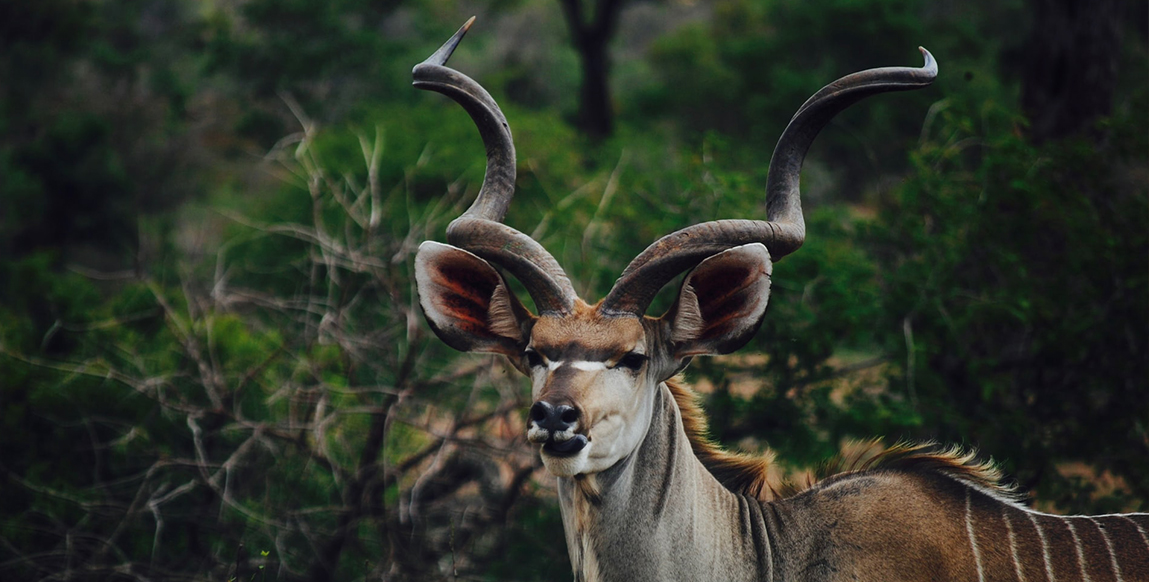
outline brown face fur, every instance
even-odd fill
[[[509,291],[503,278],[487,262],[466,250],[426,241],[415,259],[421,305],[433,330],[451,346],[463,350],[504,354],[531,379],[534,400],[527,440],[539,446],[544,463],[555,475],[568,476],[604,471],[635,450],[649,427],[657,385],[681,369],[695,355],[728,353],[742,346],[758,328],[766,308],[771,266],[767,250],[759,242],[732,248],[704,260],[684,280],[674,307],[660,319],[632,314],[604,314],[600,305],[592,306],[576,298],[565,313],[534,316]]]
[[[588,444],[574,455],[556,455],[545,446],[539,447],[544,463],[553,474],[566,476],[601,471],[622,459],[639,444],[649,422],[655,382],[650,375],[651,347],[648,343],[647,325],[637,317],[603,317],[597,310],[580,301],[571,314],[563,317],[542,317],[536,320],[531,331],[523,368],[532,381],[532,398],[553,406],[568,405],[577,411],[577,422],[559,437],[565,440],[579,434],[587,438]],[[553,436],[532,420],[527,439],[541,445]]]
[[[613,364],[631,351],[645,351],[646,331],[641,320],[635,317],[604,317],[593,307],[579,300],[571,314],[561,317],[544,316],[537,319],[531,331],[529,347],[550,360],[583,361],[595,361]]]

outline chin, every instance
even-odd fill
[[[606,470],[615,464],[619,460],[600,456],[592,456],[593,441],[577,453],[567,456],[563,456],[548,452],[545,448],[540,447],[540,455],[544,465],[548,471],[557,477],[574,477],[578,475],[590,475]]]
[[[574,455],[562,456],[547,452],[544,448],[540,447],[540,455],[544,465],[549,472],[558,477],[572,477],[576,475],[589,472],[589,453],[594,444],[589,443]]]

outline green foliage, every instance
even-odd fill
[[[714,18],[709,22],[689,25],[654,42],[649,60],[661,82],[634,96],[633,114],[645,122],[653,112],[694,131],[720,131],[739,138],[742,149],[757,150],[759,158],[766,158],[795,110],[820,87],[847,73],[883,66],[918,66],[920,56],[912,49],[923,45],[941,57],[942,74],[934,88],[870,100],[839,115],[812,149],[810,166],[824,161],[840,185],[834,194],[838,200],[858,200],[864,191],[847,185],[872,182],[883,173],[904,170],[904,154],[920,131],[922,113],[941,95],[967,91],[965,78],[987,79],[992,86],[990,98],[1000,98],[1010,90],[1001,85],[992,67],[995,44],[980,37],[977,29],[1004,15],[1016,15],[1016,2],[1001,3],[985,13],[952,15],[920,0],[834,0],[826,2],[725,0],[716,4]]]
[[[40,248],[54,243],[95,242],[128,248],[133,241],[124,239],[132,233],[135,208],[131,182],[125,174],[122,163],[110,144],[110,129],[104,120],[91,115],[64,114],[54,120],[44,133],[13,157],[14,173],[35,184],[17,185],[12,194],[11,216],[21,216],[21,224],[12,224],[14,244],[19,248]]]
[[[98,255],[101,264],[122,267],[139,248],[138,216],[168,209],[191,194],[195,181],[185,170],[194,164],[194,152],[187,151],[187,121],[191,76],[188,70],[198,25],[186,2],[137,0],[125,2],[4,2],[0,17],[5,22],[0,59],[0,128],[0,166],[6,179],[0,182],[0,250],[22,254],[45,250],[62,250],[61,261],[79,254]]]
[[[406,560],[413,573],[435,568],[416,554],[387,557],[384,531],[402,526],[396,506],[416,503],[384,492],[403,488],[407,496],[419,473],[436,474],[424,461],[445,444],[427,428],[426,398],[439,394],[449,403],[466,403],[448,362],[422,362],[443,350],[410,323],[414,315],[410,288],[408,228],[421,233],[431,227],[400,186],[372,200],[383,189],[374,176],[329,180],[310,139],[282,164],[303,179],[303,189],[285,188],[281,199],[311,200],[311,212],[277,217],[273,227],[234,226],[215,267],[187,270],[168,286],[149,278],[99,292],[81,276],[62,277],[49,254],[3,264],[6,300],[0,310],[3,334],[0,338],[0,376],[17,388],[0,392],[5,424],[14,430],[0,443],[1,468],[19,488],[0,505],[5,542],[19,548],[60,547],[57,563],[79,562],[95,573],[112,568],[115,560],[196,574],[220,573],[229,564],[210,557],[235,546],[280,548],[275,558],[236,558],[233,576],[273,562],[288,570],[330,570],[315,558],[309,542],[335,548],[341,571],[358,571],[364,560],[391,565]],[[498,392],[469,402],[470,410],[448,405],[438,416],[457,418],[460,428],[478,423],[497,405],[504,415],[520,407],[500,405]],[[61,544],[75,526],[106,545],[77,553]],[[51,566],[20,558],[5,566],[17,577]],[[357,550],[341,548],[358,529]],[[382,159],[382,147],[365,161],[370,166]],[[406,396],[417,385],[425,385],[417,396]],[[345,207],[349,197],[364,203]]]
[[[222,6],[211,20],[214,27],[211,47],[216,65],[235,67],[238,77],[253,84],[258,95],[272,95],[277,91],[297,89],[302,82],[350,76],[354,72],[364,73],[380,55],[377,50],[388,46],[387,39],[377,34],[375,28],[388,13],[398,7],[397,3],[382,4],[360,0],[341,0],[330,2],[252,0],[241,5],[244,27],[222,14]],[[281,58],[291,53],[292,59]]]
[[[567,578],[571,573],[565,545],[539,535],[539,532],[562,532],[563,525],[557,505],[545,502],[537,496],[524,499],[518,506],[512,520],[508,525],[508,536],[502,553],[503,559],[496,562],[484,573],[483,580],[497,581],[506,580],[517,580],[525,582],[540,582]]]
[[[879,213],[871,218],[827,212],[813,214],[808,222],[810,242],[776,267],[769,316],[754,344],[770,357],[763,363],[730,361],[693,367],[719,387],[708,402],[717,437],[733,445],[751,438],[769,443],[788,462],[806,466],[830,455],[842,440],[878,436],[965,443],[993,453],[1021,486],[1073,512],[1101,512],[1137,506],[1149,486],[1142,463],[1149,395],[1143,384],[1149,370],[1144,289],[1149,286],[1144,250],[1149,247],[1149,194],[1136,169],[1149,151],[1142,133],[1128,128],[1147,128],[1142,93],[1111,122],[1103,145],[1082,139],[1035,146],[1021,136],[1017,114],[994,102],[955,99],[946,104],[911,159],[914,169],[905,182],[880,199]],[[1075,462],[1122,479],[1115,489],[1099,494],[1091,483],[1061,472]],[[749,374],[763,374],[764,386],[749,398],[731,390]],[[859,363],[861,386],[838,370],[851,370]]]
[[[1123,477],[1137,496],[1149,491],[1144,466],[1133,459],[1144,442],[1149,395],[1145,389],[1148,314],[1142,291],[1149,285],[1144,254],[1149,242],[1146,184],[1130,179],[1128,172],[1149,154],[1144,137],[1116,131],[1102,144],[1076,139],[1034,147],[1015,132],[1017,119],[1000,106],[986,105],[973,112],[959,104],[946,113],[913,159],[916,169],[871,225],[875,252],[883,264],[882,296],[889,329],[904,321],[913,338],[903,378],[917,391],[923,415],[942,440],[967,439],[1010,460],[1010,467],[1022,484],[1041,482],[1043,493],[1052,494],[1067,485],[1052,474],[1055,463],[1078,459]],[[1112,120],[1113,127],[1147,127],[1143,106],[1133,106],[1125,116]],[[904,348],[908,340],[890,333],[886,349]],[[1085,509],[1079,498],[1072,509]],[[1095,442],[1110,443],[1099,451]],[[1145,92],[1134,102],[1144,104]]]

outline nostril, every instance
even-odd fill
[[[560,406],[560,420],[564,423],[568,425],[574,424],[579,419],[579,414],[577,410],[572,407],[564,406]]]
[[[529,412],[529,415],[532,420],[538,423],[542,423],[549,415],[551,406],[544,402],[540,401],[533,404]]]

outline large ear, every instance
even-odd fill
[[[772,265],[767,248],[758,242],[728,249],[701,262],[684,280],[677,302],[668,313],[675,359],[699,355],[727,354],[741,348],[761,326],[768,300]]]
[[[516,359],[520,355],[531,323],[534,317],[508,288],[501,275],[485,261],[472,253],[449,245],[428,241],[421,244],[415,260],[415,275],[421,307],[433,331],[448,345],[457,350],[499,353]]]

